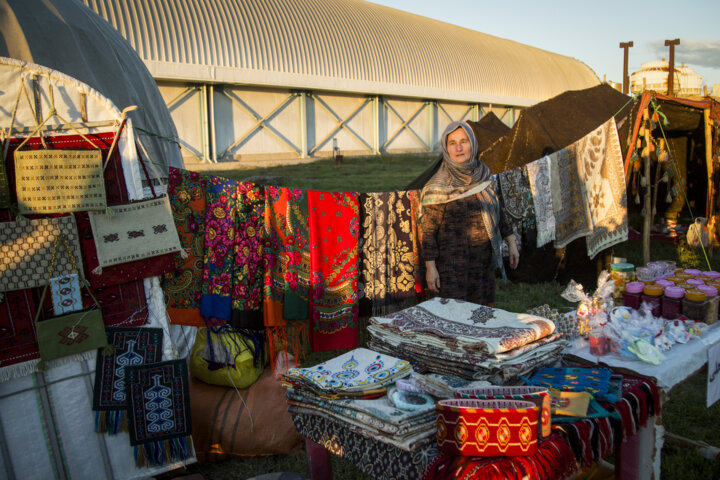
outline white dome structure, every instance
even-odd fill
[[[664,59],[660,61],[647,62],[641,63],[641,69],[631,74],[631,92],[634,93],[640,92],[644,89],[651,90],[662,93],[668,92],[668,85],[669,63]],[[675,67],[673,86],[673,90],[675,94],[680,96],[699,95],[703,95],[702,82],[702,76],[694,72],[692,68],[682,63],[680,67]]]

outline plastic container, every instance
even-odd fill
[[[623,293],[623,302],[625,306],[635,309],[639,309],[641,304],[642,299],[641,299],[643,291],[645,284],[641,282],[631,282],[625,285],[625,290]]]
[[[707,285],[698,286],[698,289],[706,294],[708,301],[708,314],[706,318],[705,323],[710,325],[716,322],[718,318],[718,313],[720,301],[720,296],[718,296],[718,290],[713,286]]]
[[[691,275],[693,277],[700,275],[701,271],[697,269],[686,269],[685,268],[684,273]]]
[[[652,284],[655,279],[655,273],[651,268],[647,267],[638,267],[635,272],[637,280],[641,281],[647,285]]]
[[[645,285],[641,299],[642,302],[649,304],[651,308],[651,312],[654,317],[660,317],[662,310],[662,306],[661,302],[663,293],[663,287],[656,285]]]
[[[682,312],[685,316],[692,320],[704,322],[707,318],[709,306],[706,293],[696,289],[687,291],[683,299],[682,306],[683,304]]]
[[[686,283],[695,286],[704,285],[704,282],[696,277],[695,278],[687,279]]]
[[[685,295],[685,290],[676,286],[669,286],[664,289],[662,300],[662,317],[666,319],[672,320],[680,316],[682,312],[682,300]]]
[[[608,354],[610,351],[610,344],[609,340],[604,333],[604,329],[601,327],[596,327],[591,330],[588,337],[589,349],[591,354],[597,356],[602,356]]]
[[[720,272],[714,271],[706,271],[702,272],[703,275],[709,277],[713,279],[720,279]]]
[[[611,279],[615,280],[615,287],[613,293],[613,297],[618,300],[623,294],[626,284],[632,281],[634,277],[634,265],[629,263],[615,263],[610,266]]]
[[[661,287],[665,288],[669,286],[674,286],[674,284],[673,282],[666,279],[660,279],[655,281],[655,284],[658,285],[663,286]]]

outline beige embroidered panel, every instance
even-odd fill
[[[171,211],[168,197],[159,198],[123,205],[109,206],[108,209],[112,211],[111,215],[90,213],[89,217],[97,250],[98,261],[101,267],[109,266],[171,253],[180,252],[182,248]]]
[[[63,213],[81,211],[104,211],[106,207],[106,200],[101,150],[33,150],[15,152],[16,187],[20,214],[40,214]]]
[[[33,220],[26,220],[22,222],[0,222],[0,291],[9,291],[30,288],[45,285],[49,282],[49,272],[55,240],[60,232],[64,234],[77,263],[78,269],[82,271],[82,259],[80,253],[79,240],[75,218],[71,215],[62,217]],[[53,276],[60,276],[75,273],[71,260],[65,251],[59,247],[54,266]]]

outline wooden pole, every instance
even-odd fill
[[[645,187],[644,200],[644,208],[643,245],[643,259],[645,265],[650,261],[650,232],[652,225],[652,207],[651,188],[652,182],[650,177],[651,173],[651,162],[649,152],[650,137],[649,112],[646,107],[643,113],[645,147],[648,155],[643,158],[645,163],[644,168]]]
[[[716,235],[717,223],[717,212],[714,211],[712,199],[716,193],[713,188],[712,176],[713,170],[712,143],[712,122],[710,118],[710,108],[703,109],[704,115],[704,129],[705,151],[707,178],[706,216],[709,236],[709,249],[711,253],[717,237]]]
[[[633,41],[627,42],[621,42],[618,46],[624,50],[623,67],[623,85],[622,94],[628,94],[629,90],[628,60],[628,54],[629,48],[634,46]]]
[[[669,62],[668,83],[667,96],[674,96],[674,46],[680,44],[680,39],[676,39],[672,40],[665,40],[664,46],[669,46]]]

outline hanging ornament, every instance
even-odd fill
[[[649,157],[650,153],[649,146],[644,146],[646,147],[643,147],[640,154],[643,159],[647,159]]]
[[[667,204],[672,203],[672,196],[670,190],[668,190],[665,200]]]
[[[632,159],[633,163],[633,168],[635,171],[639,171],[641,167],[641,164],[640,159],[637,154],[637,151],[633,151],[631,159]]]
[[[640,138],[638,138],[636,142],[636,149],[640,149],[642,146],[642,139]]]
[[[640,202],[640,197],[639,193],[640,192],[636,193],[635,198],[635,204],[640,205],[641,201]]]
[[[654,111],[652,117],[651,116],[652,122],[658,123],[660,118],[658,111]]]
[[[640,127],[638,134],[640,137],[644,137],[646,128],[644,122]]]
[[[655,206],[653,204],[652,210],[652,214],[653,216],[657,214],[657,210]]]
[[[641,176],[640,179],[640,183],[641,187],[645,188],[647,184],[645,176]]]
[[[669,181],[669,176],[667,171],[665,171],[660,179],[661,182],[668,183]]]

